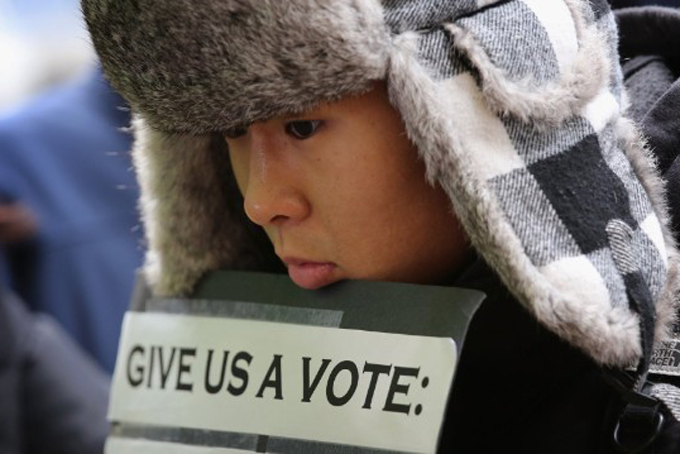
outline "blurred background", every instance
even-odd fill
[[[143,253],[142,232],[136,206],[138,191],[130,156],[132,136],[129,130],[130,114],[124,100],[111,89],[103,78],[81,16],[79,0],[0,0],[0,287],[16,293],[30,310],[53,318],[107,373],[113,370],[121,321],[131,296],[135,271],[141,263]]]
[[[89,66],[94,65],[95,58],[86,30],[81,21],[78,0],[0,0],[0,111],[17,106],[31,96],[43,92],[80,74]]]

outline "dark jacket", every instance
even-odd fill
[[[622,405],[621,396],[605,378],[607,372],[541,326],[521,308],[490,269],[480,260],[461,277],[457,285],[479,289],[489,295],[473,321],[463,352],[451,401],[441,452],[503,452],[507,446],[517,447],[522,453],[617,453],[613,440]],[[658,168],[666,182],[672,223],[676,238],[680,239],[680,47],[680,9],[647,7],[625,9],[617,12],[624,77],[631,104],[627,113],[639,124],[658,163]],[[680,453],[680,426],[677,407],[673,412],[664,407],[665,425],[654,444],[642,453]],[[655,383],[668,383],[680,388],[680,377],[653,373],[649,380]]]
[[[677,0],[610,0],[611,6],[616,9],[623,8],[631,7],[650,6],[655,6],[676,7],[680,6]]]
[[[680,238],[680,65],[680,9],[653,7],[628,8],[618,11],[617,15],[620,31],[620,48],[626,85],[631,102],[630,115],[639,122],[648,142],[649,146],[657,160],[659,170],[666,181],[668,201],[671,207],[672,223],[676,238]]]
[[[473,319],[466,340],[450,400],[439,453],[506,453],[509,446],[521,453],[580,454],[619,454],[614,444],[614,432],[624,405],[621,395],[607,380],[608,371],[546,329],[527,313],[513,297],[492,270],[480,259],[460,276],[455,285],[483,291],[488,296]],[[665,426],[655,440],[652,449],[641,453],[669,454],[680,452],[680,423],[668,409],[664,409]],[[672,383],[680,387],[679,377],[653,376],[652,380],[658,383]]]
[[[42,453],[87,454],[101,453],[108,428],[106,414],[109,382],[105,373],[96,365],[71,341],[66,333],[48,316],[31,314],[26,310],[25,305],[14,296],[0,289],[0,454]]]

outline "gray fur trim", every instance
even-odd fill
[[[142,193],[140,204],[149,245],[145,266],[146,277],[157,295],[184,295],[189,293],[205,271],[224,267],[237,268],[255,268],[257,254],[253,252],[252,245],[245,228],[247,221],[238,200],[230,200],[229,195],[239,193],[232,180],[224,177],[231,174],[226,146],[211,136],[191,136],[159,132],[148,126],[143,118],[137,116],[133,122],[136,138],[133,150],[133,158]]]
[[[480,179],[478,171],[471,166],[469,152],[455,136],[456,125],[451,124],[447,96],[433,84],[425,69],[420,65],[417,55],[417,34],[405,33],[398,38],[391,55],[388,83],[391,100],[401,113],[411,140],[419,145],[419,151],[426,165],[429,180],[439,183],[452,200],[454,211],[468,234],[472,243],[498,273],[508,287],[537,319],[567,341],[579,347],[600,363],[617,366],[634,364],[641,354],[638,317],[626,308],[614,308],[583,304],[589,289],[584,289],[584,294],[564,295],[553,287],[528,258],[519,239],[509,225],[485,181]]]
[[[680,257],[675,239],[669,228],[670,222],[670,217],[665,194],[664,181],[658,176],[655,160],[644,139],[630,119],[620,118],[617,123],[616,128],[617,135],[634,171],[646,190],[660,224],[666,249],[668,263],[666,281],[660,297],[656,302],[657,318],[655,337],[656,342],[667,340],[670,335],[670,329],[675,321],[680,310]]]
[[[113,86],[123,93],[135,112],[144,114],[147,123],[157,129],[173,132],[200,134],[224,130],[279,115],[303,111],[324,99],[331,100],[367,90],[372,80],[383,78],[390,38],[379,2],[375,0],[334,1],[332,7],[324,0],[211,0],[188,7],[186,0],[167,0],[149,3],[126,0],[82,0],[83,11],[105,71]]]
[[[499,115],[512,115],[527,123],[532,121],[539,129],[558,125],[577,114],[583,107],[607,85],[610,77],[609,59],[605,44],[607,40],[594,23],[587,24],[584,15],[588,13],[582,3],[571,0],[567,0],[575,24],[580,47],[571,68],[556,80],[551,80],[545,83],[529,78],[513,80],[492,62],[486,51],[477,41],[472,31],[457,23],[445,24],[445,28],[453,35],[453,44],[460,52],[468,57],[479,73],[482,80],[483,92],[491,108]]]

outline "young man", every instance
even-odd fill
[[[197,7],[176,0],[148,7],[135,2],[83,1],[84,12],[106,72],[137,113],[135,156],[150,247],[146,270],[157,295],[187,295],[205,272],[217,269],[278,269],[283,263],[294,283],[313,290],[349,278],[452,285],[480,289],[488,296],[473,323],[458,370],[441,443],[441,452],[644,452],[674,452],[680,442],[676,388],[648,381],[653,343],[667,335],[675,316],[677,259],[660,184],[631,123],[622,117],[621,73],[616,64],[616,37],[607,2],[571,0],[455,1],[309,1],[263,2],[214,0]],[[262,242],[262,229],[271,243]]]

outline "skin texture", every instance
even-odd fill
[[[369,93],[323,105],[297,116],[279,117],[227,133],[226,138],[237,183],[243,195],[246,214],[255,223],[263,227],[274,246],[277,254],[285,262],[294,281],[304,288],[318,288],[343,279],[360,279],[431,284],[444,282],[458,270],[469,255],[469,246],[452,212],[450,201],[440,188],[429,185],[425,179],[425,169],[416,149],[407,138],[400,115],[389,102],[384,84],[376,84]]]

